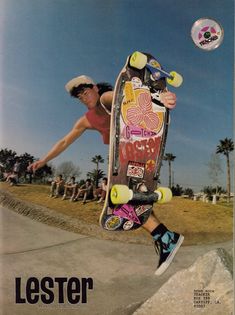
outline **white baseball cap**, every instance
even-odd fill
[[[66,91],[69,92],[75,87],[77,87],[82,84],[91,84],[95,85],[95,82],[89,77],[85,75],[81,75],[81,76],[76,77],[70,80],[65,86]]]

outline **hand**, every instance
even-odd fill
[[[162,104],[166,107],[170,109],[173,109],[176,105],[176,95],[173,93],[169,91],[165,92],[164,92],[160,94],[160,100]]]
[[[37,161],[29,165],[27,169],[28,171],[32,171],[34,172],[40,168],[42,168],[46,163],[42,160],[38,160],[40,161]]]

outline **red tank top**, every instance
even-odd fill
[[[103,110],[102,109],[102,114],[98,114],[96,108],[92,109],[90,109],[85,115],[92,127],[94,129],[100,132],[103,138],[104,145],[105,144],[109,144],[110,123],[110,115]]]

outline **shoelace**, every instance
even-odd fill
[[[165,248],[163,249],[167,250],[171,243],[175,243],[175,240],[170,236],[169,235],[169,240],[167,244],[162,242],[162,240],[160,237],[159,239],[154,241],[154,247],[157,254],[158,255],[162,254],[161,253],[161,248]]]
[[[160,245],[161,241],[161,238],[160,240],[154,241],[154,247],[157,254],[158,255],[160,255],[160,251],[161,243]]]

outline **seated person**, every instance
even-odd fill
[[[71,196],[70,200],[72,201],[74,199],[77,192],[78,185],[75,181],[75,177],[73,175],[70,180],[64,185],[64,194],[62,198],[62,200],[65,200],[67,196],[67,195],[69,192]]]
[[[51,193],[50,197],[52,197],[57,198],[58,196],[63,194],[64,190],[64,180],[62,175],[58,175],[54,181],[52,181],[51,186]]]
[[[77,201],[79,197],[83,197],[83,204],[85,204],[87,199],[92,199],[94,198],[93,193],[93,185],[90,179],[87,179],[84,185],[82,185],[78,191],[77,195],[76,196],[73,200],[73,201]]]
[[[95,189],[94,193],[94,197],[99,200],[98,201],[97,203],[100,203],[104,201],[106,196],[107,188],[107,179],[105,176],[102,180],[101,186],[99,188]]]
[[[18,173],[16,172],[11,172],[13,173],[8,173],[6,176],[6,182],[8,182],[11,186],[16,185],[17,185],[18,181]]]

